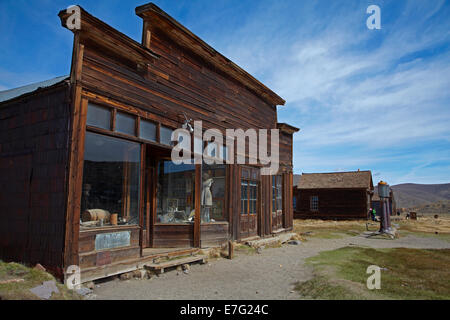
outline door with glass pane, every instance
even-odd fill
[[[276,231],[283,228],[283,219],[282,194],[282,175],[272,176],[272,203],[271,207],[272,215],[272,231]]]
[[[240,226],[241,238],[246,238],[254,236],[257,236],[257,223],[258,201],[258,182],[250,180],[242,179],[241,182],[241,199]]]

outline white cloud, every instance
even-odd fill
[[[360,7],[336,12],[333,16],[311,16],[311,9],[307,7],[308,17],[299,14],[298,21],[315,19],[314,23],[296,23],[287,33],[284,26],[271,21],[271,29],[263,25],[264,14],[255,15],[254,20],[246,21],[242,29],[229,36],[237,41],[227,43],[224,53],[255,75],[287,101],[287,106],[279,108],[279,120],[301,127],[302,131],[295,135],[294,155],[296,171],[309,172],[322,169],[370,167],[397,160],[392,151],[429,142],[431,150],[436,140],[450,142],[450,113],[448,108],[450,101],[450,52],[444,47],[450,43],[450,24],[448,20],[433,19],[442,9],[444,1],[436,2],[409,2],[395,15],[389,12],[395,17],[383,25],[381,31],[369,30],[359,26],[366,23],[361,17]],[[390,172],[395,179],[420,178],[414,174],[417,167],[426,165],[436,160],[427,158],[420,149],[414,155],[408,154],[404,156],[405,166],[411,166],[410,173],[402,176],[394,170]],[[335,155],[332,148],[341,148],[348,151],[347,155]],[[418,163],[411,163],[414,158]]]

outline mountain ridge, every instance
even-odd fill
[[[450,200],[450,183],[440,184],[426,184],[406,183],[391,186],[392,190],[394,191],[394,195],[396,202],[398,208],[413,208],[427,205],[439,202],[444,202]]]

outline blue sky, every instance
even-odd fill
[[[294,172],[321,172],[371,169],[376,183],[381,178],[392,184],[411,182],[418,183],[450,183],[450,1],[380,1],[336,1],[326,0],[258,1],[154,0],[156,4],[220,52],[245,69],[284,98],[288,103],[279,109],[279,122],[286,122],[302,129],[295,135],[294,152]],[[0,91],[69,73],[72,44],[72,33],[61,27],[57,12],[73,4],[79,4],[89,12],[136,40],[140,41],[142,24],[133,9],[146,1],[51,1],[0,0]],[[366,26],[366,8],[373,3],[381,8],[381,30],[369,30]]]

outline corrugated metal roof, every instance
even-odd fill
[[[0,91],[0,103],[5,101],[10,100],[28,93],[30,93],[39,89],[40,88],[44,88],[49,87],[65,80],[69,78],[68,76],[62,76],[56,78],[24,86],[8,90],[2,91]]]
[[[351,172],[343,172],[321,173],[303,173],[298,184],[299,189],[311,189],[334,188],[363,188],[372,189],[372,178],[371,171],[355,171]]]

